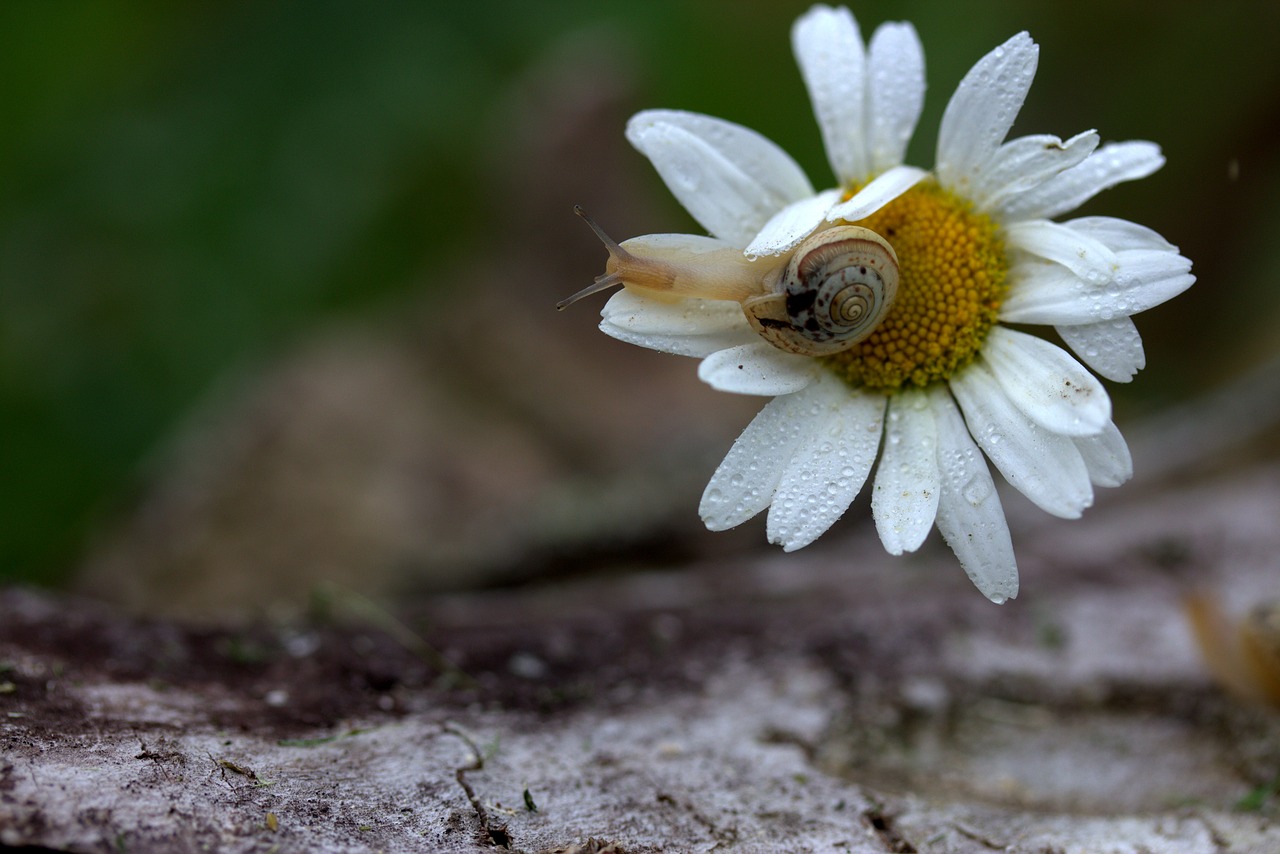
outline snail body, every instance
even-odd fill
[[[811,234],[789,255],[749,259],[742,251],[709,237],[669,234],[638,237],[619,244],[610,239],[597,224],[576,207],[610,252],[605,272],[590,287],[558,303],[560,310],[584,297],[620,284],[658,298],[695,298],[739,301],[750,326],[778,349],[809,356],[830,355],[852,347],[870,335],[889,312],[898,291],[899,269],[895,250],[880,235],[860,226],[838,226]]]

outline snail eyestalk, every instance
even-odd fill
[[[609,251],[610,255],[614,257],[627,255],[620,245],[609,236],[602,228],[585,210],[581,205],[575,205],[573,210],[575,214],[584,220]]]
[[[674,234],[645,235],[618,244],[579,206],[575,206],[575,213],[586,221],[609,252],[605,273],[590,286],[557,304],[561,309],[582,298],[620,284],[653,298],[671,300],[689,298],[742,301],[769,292],[765,279],[780,268],[783,259],[762,259],[757,262],[748,259],[741,250],[715,238]]]
[[[616,274],[604,274],[597,277],[593,284],[556,303],[557,310],[561,311],[576,302],[584,298],[616,286],[624,284],[621,278]]]
[[[612,239],[580,205],[575,205],[573,209],[575,214],[584,220],[608,250],[610,256],[606,273],[596,277],[593,284],[558,302],[555,307],[561,311],[581,299],[623,284],[623,279],[616,269],[620,261],[626,260],[634,263],[638,260]]]

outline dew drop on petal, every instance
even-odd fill
[[[991,493],[991,486],[985,479],[978,476],[974,476],[961,488],[961,493],[965,500],[975,507],[982,505]]]

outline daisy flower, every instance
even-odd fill
[[[1101,145],[1094,130],[1067,139],[1035,134],[1004,141],[1034,78],[1039,47],[1022,32],[983,57],[960,82],[943,115],[932,173],[902,163],[925,95],[923,49],[909,23],[885,23],[865,45],[849,10],[816,6],[796,21],[791,38],[838,186],[816,192],[798,165],[775,144],[743,126],[699,114],[662,110],[640,112],[628,124],[627,137],[653,164],[671,191],[710,235],[647,235],[616,244],[593,224],[611,252],[606,274],[560,307],[588,294],[623,284],[603,308],[601,329],[614,338],[656,350],[701,358],[699,377],[717,390],[772,397],[733,446],[708,483],[699,511],[709,530],[729,530],[768,509],[767,538],[789,552],[810,544],[832,526],[872,476],[872,514],[883,545],[892,555],[917,550],[935,525],[978,590],[997,604],[1017,595],[1018,577],[1009,529],[987,462],[1037,506],[1058,517],[1077,518],[1093,501],[1093,486],[1117,486],[1131,476],[1131,459],[1099,379],[1128,382],[1146,361],[1131,315],[1168,300],[1193,284],[1189,261],[1154,231],[1125,220],[1098,216],[1055,221],[1107,187],[1150,175],[1164,164],[1158,145],[1143,140]],[[846,340],[814,319],[841,302],[812,289],[815,271],[830,282],[864,291],[839,310],[866,325]],[[1053,326],[1066,349],[1006,324]]]

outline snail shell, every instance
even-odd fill
[[[785,351],[811,356],[831,355],[851,347],[868,337],[888,314],[898,291],[899,263],[893,247],[874,231],[858,226],[838,226],[814,233],[799,244],[790,256],[748,258],[740,250],[712,238],[687,235],[648,235],[617,244],[579,208],[575,208],[602,240],[610,254],[606,270],[591,286],[557,304],[561,309],[586,296],[620,285],[663,298],[694,298],[739,301],[751,326],[770,343]]]
[[[884,319],[896,298],[899,280],[898,258],[891,245],[876,233],[858,226],[840,226],[813,234],[797,247],[784,271],[778,292],[745,300],[742,305],[750,323],[768,341],[783,350],[810,356],[830,355],[852,347],[869,336]]]

